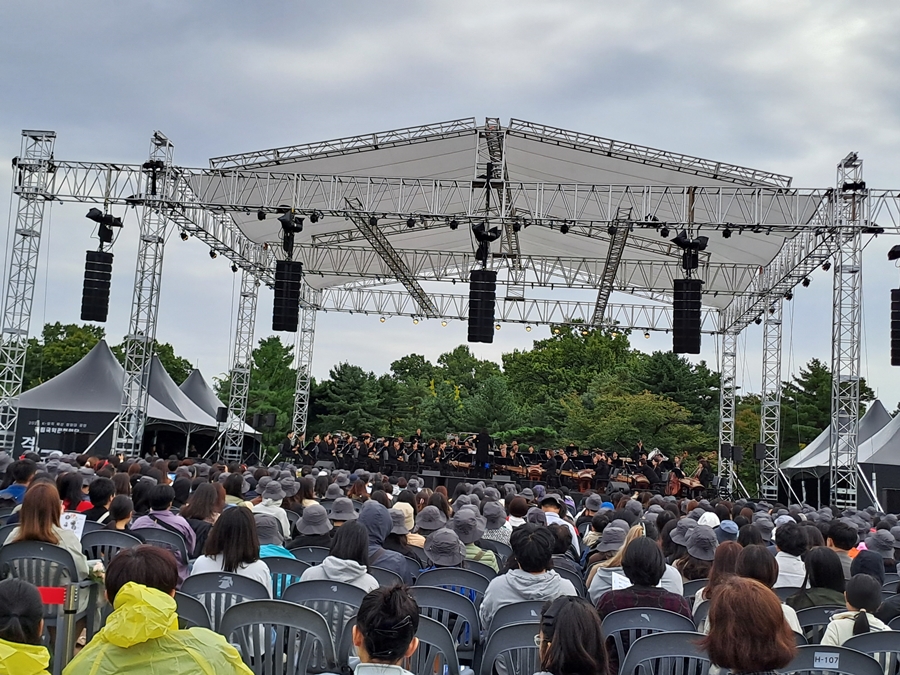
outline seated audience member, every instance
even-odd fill
[[[90,484],[88,494],[91,507],[83,512],[88,520],[104,523],[108,518],[108,509],[112,500],[115,495],[115,485],[111,479],[103,477],[98,477]]]
[[[502,504],[497,501],[486,501],[482,509],[482,514],[486,520],[486,527],[481,539],[500,542],[507,545],[509,544],[509,538],[512,532],[512,528],[506,520],[506,512]]]
[[[674,566],[681,574],[685,581],[689,581],[709,578],[710,572],[718,543],[714,530],[706,525],[698,525],[690,530],[686,537],[686,546],[684,556],[675,562]]]
[[[881,585],[878,580],[866,574],[857,574],[847,581],[845,594],[847,611],[832,615],[821,641],[821,645],[842,645],[852,636],[891,629],[874,615],[882,601]]]
[[[212,527],[221,513],[225,506],[224,497],[224,491],[217,490],[217,486],[210,483],[203,483],[198,486],[190,496],[186,504],[181,508],[179,513],[187,522],[195,534],[195,542],[193,557],[197,557],[203,554],[207,538]]]
[[[283,536],[288,540],[291,535],[291,526],[286,511],[282,507],[282,503],[286,496],[286,494],[280,483],[274,480],[268,482],[262,491],[260,503],[253,506],[254,513],[261,513],[271,515],[277,519],[281,527]]]
[[[443,512],[437,507],[433,505],[427,505],[417,514],[415,524],[415,532],[426,538],[435,531],[445,528],[447,522],[447,518]]]
[[[431,564],[421,571],[447,567],[462,567],[466,558],[466,548],[454,531],[444,528],[431,533],[426,540],[424,549],[426,556]]]
[[[352,631],[352,640],[361,661],[354,671],[354,675],[412,675],[400,666],[403,660],[412,656],[418,647],[418,640],[415,636],[419,622],[419,607],[405,586],[396,585],[390,588],[379,588],[369,592],[363,600],[357,613],[357,622]]]
[[[337,528],[342,526],[347,522],[356,520],[359,517],[350,498],[343,497],[335,500],[328,516],[334,527]]]
[[[252,671],[243,663],[239,654],[222,636],[201,627],[179,631],[174,596],[179,580],[177,563],[170,551],[157,547],[143,545],[121,551],[108,565],[105,579],[106,595],[113,609],[105,625],[65,668],[64,675],[106,675],[153,672],[183,675],[252,675]]]
[[[241,505],[245,503],[244,495],[249,489],[249,484],[243,476],[239,473],[228,473],[222,484],[226,494],[225,500],[226,504],[232,506]]]
[[[536,675],[607,675],[609,665],[599,617],[589,602],[579,597],[563,596],[547,604],[542,611],[540,625],[540,640],[539,655],[541,672]]]
[[[82,488],[86,479],[80,474],[76,472],[68,472],[59,475],[57,478],[57,487],[63,506],[63,511],[72,511],[83,512],[91,508],[91,504],[84,499],[85,495]]]
[[[725,672],[741,675],[752,673],[773,673],[789,664],[796,654],[795,636],[786,622],[777,597],[769,588],[754,580],[732,576],[723,583],[712,596],[707,624],[708,633],[701,643],[713,663]]]
[[[882,529],[873,532],[865,538],[866,549],[881,556],[883,565],[886,573],[897,573],[897,562],[894,558],[895,539],[889,530]]]
[[[573,543],[576,553],[580,555],[580,547],[578,541],[578,534],[573,524],[564,518],[569,515],[568,514],[564,499],[560,494],[553,492],[546,494],[540,501],[539,505],[541,509],[545,514],[548,525],[555,524],[562,524],[569,528],[573,539]]]
[[[154,485],[150,492],[149,500],[150,509],[148,514],[137,518],[132,525],[133,529],[151,528],[162,529],[179,534],[184,538],[188,555],[195,551],[196,539],[194,531],[183,517],[171,511],[172,503],[174,499],[174,489],[168,485]],[[179,560],[179,575],[182,580],[187,577],[188,567],[188,561]],[[180,558],[176,554],[176,559]]]
[[[643,536],[635,539],[626,545],[622,561],[622,571],[632,585],[623,589],[608,591],[600,595],[597,610],[601,620],[613,611],[638,607],[645,607],[663,609],[681,614],[687,618],[693,620],[691,609],[688,602],[683,596],[674,594],[658,586],[665,570],[665,561],[661,550],[655,541]]]
[[[384,548],[391,551],[395,551],[407,557],[416,558],[408,546],[407,537],[409,532],[406,526],[406,518],[402,510],[392,508],[388,510],[392,521],[392,527],[391,531],[385,539],[384,544]]]
[[[369,557],[368,550],[369,542],[367,530],[357,522],[348,520],[335,534],[329,552],[321,564],[306,569],[301,576],[301,581],[320,580],[337,581],[353,585],[368,593],[379,587],[378,581],[368,573]]]
[[[407,530],[406,539],[406,545],[421,548],[424,546],[425,538],[423,535],[414,532],[415,526],[415,520],[416,512],[414,507],[405,502],[398,502],[391,508],[401,511],[404,516],[404,526]]]
[[[857,530],[846,523],[839,520],[835,520],[830,523],[827,536],[826,545],[838,555],[842,565],[845,580],[849,579],[851,575],[850,567],[853,560],[849,555],[849,551],[855,548],[858,542]]]
[[[253,514],[260,546],[260,559],[278,557],[295,559],[295,556],[287,549],[283,546],[284,540],[281,529],[281,525],[275,517],[267,514],[257,513]]]
[[[867,574],[873,577],[882,585],[885,583],[885,574],[883,562],[881,556],[876,553],[866,550],[859,550],[853,560],[851,566],[851,578],[860,574]]]
[[[49,673],[50,653],[42,644],[43,621],[44,609],[40,594],[34,586],[24,580],[16,579],[8,579],[0,583],[0,675],[45,675]]]
[[[778,565],[778,576],[773,588],[792,587],[802,587],[806,574],[806,570],[801,556],[806,552],[807,538],[800,525],[795,522],[787,522],[777,527],[775,534],[775,543],[777,550],[775,558]]]
[[[761,534],[759,530],[755,525],[748,523],[740,527],[737,542],[744,547],[752,545],[762,545],[764,542]]]
[[[393,527],[389,510],[376,500],[370,499],[362,506],[357,522],[367,529],[369,544],[369,565],[381,567],[397,573],[405,583],[412,583],[412,577],[406,559],[402,554],[385,549],[383,545],[385,540]]]
[[[268,591],[270,598],[272,594],[272,581],[268,567],[260,558],[260,545],[252,512],[243,506],[225,509],[210,532],[206,543],[205,554],[196,560],[191,571],[191,576],[208,572],[228,572],[259,581]]]
[[[0,492],[0,507],[13,507],[22,504],[25,492],[33,479],[37,471],[37,466],[35,462],[29,459],[22,459],[14,462],[7,468],[7,475],[12,479],[12,483]]]
[[[303,513],[295,527],[299,533],[297,537],[291,540],[286,547],[290,549],[307,546],[313,546],[329,548],[332,540],[331,533],[333,526],[324,507],[315,503],[304,507]]]
[[[521,496],[515,496],[510,500],[508,508],[509,513],[508,524],[514,529],[526,523],[525,518],[529,509],[527,500]]]
[[[115,496],[109,505],[109,517],[106,524],[105,529],[122,531],[139,539],[142,543],[145,541],[142,535],[133,531],[130,525],[134,511],[134,507],[131,498],[123,494]]]
[[[564,569],[574,574],[579,577],[582,577],[582,571],[580,565],[573,560],[568,554],[571,546],[571,533],[565,526],[557,524],[549,525],[548,529],[554,534],[555,542],[553,553],[553,569]]]
[[[805,565],[807,571],[806,582],[801,586],[802,590],[788,598],[785,602],[796,611],[818,606],[843,606],[845,601],[844,597],[845,583],[842,564],[838,554],[828,548],[819,546],[812,549],[806,554]]]
[[[696,593],[692,611],[696,611],[700,604],[709,600],[716,587],[735,574],[738,556],[743,549],[736,541],[727,541],[717,546],[708,581],[705,587]]]
[[[758,581],[768,588],[772,588],[778,576],[778,564],[767,548],[762,545],[751,545],[744,548],[739,555],[736,570],[738,576]],[[802,632],[795,610],[782,602],[781,607],[783,615],[791,630],[798,633]]]
[[[60,523],[61,512],[59,494],[55,486],[49,483],[37,482],[26,491],[19,516],[19,524],[10,533],[3,544],[8,544],[21,541],[36,541],[49,543],[64,548],[72,555],[80,580],[87,579],[89,572],[86,557],[84,556],[79,538],[72,530],[61,528]]]
[[[477,546],[475,542],[480,540],[485,530],[487,520],[479,514],[476,506],[464,506],[457,511],[449,522],[447,527],[455,532],[466,547],[466,560],[474,561],[488,566],[496,572],[499,572],[499,566],[494,552]]]
[[[598,513],[593,516],[591,520],[591,525],[583,540],[584,548],[588,548],[588,556],[590,552],[598,543],[602,537],[602,532],[609,523],[609,518],[606,514]]]
[[[563,578],[552,569],[552,551],[556,540],[549,530],[533,524],[526,524],[515,529],[511,536],[510,544],[519,567],[491,580],[485,593],[480,609],[480,614],[483,626],[488,626],[494,614],[502,607],[522,601],[544,601],[553,600],[562,595],[576,596],[577,592],[571,582]]]

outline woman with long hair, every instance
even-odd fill
[[[772,589],[778,577],[778,564],[773,556],[764,545],[751,545],[743,548],[738,557],[736,568],[736,575],[745,578],[756,580],[768,589]],[[792,630],[798,633],[802,632],[795,610],[784,603],[780,603],[784,618]]]
[[[342,527],[338,528],[330,546],[329,553],[321,564],[309,568],[302,573],[301,581],[320,580],[338,581],[353,585],[367,592],[379,587],[379,583],[367,570],[369,562],[368,547],[368,533],[365,527],[355,521],[348,521]]]
[[[726,541],[719,545],[716,549],[709,575],[707,585],[697,593],[694,600],[693,611],[697,609],[701,603],[709,600],[716,587],[735,574],[738,556],[743,549],[741,545],[734,541]]]
[[[124,495],[130,497],[132,489],[131,483],[128,474],[119,472],[115,474],[112,479],[116,490],[116,495]]]
[[[363,502],[369,499],[366,481],[357,478],[350,487],[346,496],[353,500]]]
[[[446,495],[436,490],[431,496],[428,502],[428,505],[435,506],[441,511],[448,520],[452,517],[452,511],[448,500],[447,499]]]
[[[842,564],[840,558],[836,552],[824,546],[819,546],[811,549],[807,552],[805,561],[806,577],[802,590],[786,599],[785,603],[796,611],[818,606],[843,606],[845,602],[844,594],[845,588],[845,581]]]
[[[255,523],[252,512],[245,507],[235,506],[224,510],[209,533],[203,555],[196,559],[190,575],[208,572],[229,572],[250,578],[264,584],[271,598],[272,592],[272,582],[268,567],[259,557],[260,546]]]
[[[53,484],[40,482],[30,486],[25,494],[19,516],[19,524],[9,535],[4,543],[11,543],[23,541],[37,541],[52,544],[65,549],[72,555],[80,580],[87,579],[89,572],[86,557],[84,556],[79,538],[72,530],[61,528],[60,521],[62,506],[58,491]]]
[[[783,615],[777,596],[761,583],[750,579],[731,576],[719,586],[712,595],[708,623],[708,633],[701,643],[713,663],[722,669],[738,675],[749,673],[770,674],[788,665],[796,654],[795,638]]]
[[[198,556],[202,554],[205,548],[205,544],[212,527],[225,507],[224,501],[225,497],[224,488],[221,493],[215,488],[221,484],[204,483],[198,486],[196,490],[191,494],[188,501],[181,509],[179,514],[187,521],[196,536],[194,556]]]
[[[90,502],[86,501],[84,492],[82,488],[83,484],[83,479],[81,474],[73,472],[68,472],[59,475],[57,479],[57,489],[63,504],[63,511],[73,511],[82,512],[91,508]]]
[[[299,487],[297,497],[301,505],[305,508],[317,503],[315,496],[315,485],[313,480],[310,477],[306,476],[299,479],[298,483]]]
[[[541,614],[539,640],[540,675],[606,675],[608,671],[608,659],[599,616],[589,602],[576,596],[563,596],[545,604]]]

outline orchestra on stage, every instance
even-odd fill
[[[646,450],[640,440],[629,453],[582,448],[572,445],[557,449],[528,447],[521,449],[517,441],[495,444],[486,431],[460,436],[450,436],[443,440],[425,440],[419,428],[411,437],[374,437],[366,432],[357,437],[344,432],[316,435],[308,442],[289,433],[280,446],[279,459],[310,465],[328,461],[333,467],[351,470],[359,468],[383,473],[433,471],[446,475],[464,475],[468,477],[489,478],[508,476],[517,480],[543,482],[552,487],[564,485],[577,490],[604,489],[613,481],[621,488],[676,496],[699,496],[710,488],[714,476],[707,459],[701,459],[689,476],[681,467],[687,455],[668,457],[658,449]]]

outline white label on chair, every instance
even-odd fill
[[[79,539],[81,539],[83,533],[86,520],[85,514],[66,511],[61,514],[60,523],[61,527],[75,532]]]
[[[623,574],[616,572],[612,572],[611,577],[611,590],[619,590],[627,588],[632,585],[628,577]]]
[[[835,669],[839,667],[840,657],[839,653],[829,652],[820,652],[814,651],[813,668],[830,669]]]

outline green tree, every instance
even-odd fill
[[[193,365],[188,360],[176,355],[174,351],[174,347],[168,343],[161,343],[154,340],[151,350],[159,359],[166,371],[175,382],[179,385],[185,381],[193,369]],[[110,348],[113,353],[121,364],[125,365],[125,343],[123,342]]]
[[[381,393],[379,382],[375,375],[357,366],[346,363],[340,363],[329,371],[329,380],[322,383],[323,393],[321,402],[327,412],[319,420],[321,431],[330,431],[343,430],[355,434],[365,431],[382,432],[389,423],[383,416]]]
[[[45,324],[40,339],[34,338],[29,339],[23,375],[23,390],[27,390],[51,379],[79,361],[106,335],[102,327],[89,324],[62,324],[57,322]]]
[[[464,396],[474,394],[485,380],[490,377],[500,375],[500,367],[496,363],[486,360],[481,360],[474,356],[467,345],[461,345],[451,351],[440,355],[438,359],[439,370],[437,376],[444,381],[461,387]]]
[[[481,385],[476,394],[467,398],[463,401],[460,413],[460,422],[466,430],[476,432],[486,429],[492,434],[498,432],[516,428],[522,423],[520,409],[508,387],[506,379],[498,374],[487,378]]]

